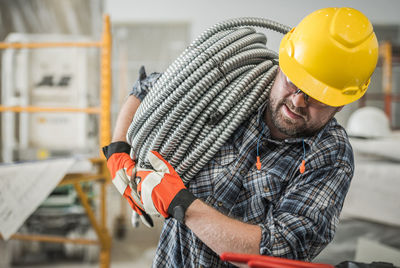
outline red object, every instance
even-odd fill
[[[151,200],[153,203],[155,209],[165,218],[169,217],[168,209],[172,201],[175,197],[181,190],[186,188],[182,180],[174,169],[159,153],[155,151],[151,151],[149,155],[149,160],[155,170],[150,172],[148,169],[138,169],[136,175],[137,178],[140,178],[140,182],[138,184],[137,191],[141,193],[141,200],[144,205],[146,201],[142,189],[144,181],[148,180],[152,180],[156,182],[147,184],[147,187],[152,186],[151,193]],[[146,209],[149,214],[152,213]]]
[[[256,166],[258,170],[261,170],[261,165],[260,158],[258,155],[257,158]]]
[[[305,160],[302,160],[302,162],[299,168],[301,174],[303,174],[305,171]]]
[[[250,254],[243,254],[237,253],[225,252],[220,255],[221,260],[226,261],[232,262],[243,263],[247,264],[250,268],[334,268],[333,265],[317,263],[313,263],[287,259],[276,257],[260,255]]]
[[[133,210],[140,215],[146,214],[141,208],[140,203],[139,205],[140,200],[134,198],[135,193],[129,185],[128,183],[131,175],[135,166],[135,163],[126,152],[112,151],[117,149],[111,147],[111,153],[107,160],[107,166],[111,174],[113,183],[117,188],[121,195],[126,199]]]
[[[120,172],[119,176],[125,176],[127,181],[131,175],[134,167],[135,163],[126,152],[116,152],[109,157],[107,161],[107,166],[111,174],[113,180],[121,180],[118,177],[118,172]],[[128,202],[133,210],[134,210],[140,215],[142,215],[142,211],[137,207],[141,207],[131,198],[131,194],[132,190],[128,184],[123,193],[121,193]]]

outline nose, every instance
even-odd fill
[[[292,94],[292,102],[295,107],[306,107],[307,105],[305,99],[305,97],[303,93],[298,93],[300,94]]]

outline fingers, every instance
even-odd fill
[[[143,210],[144,209],[140,199],[140,195],[135,191],[128,187],[124,194],[125,197],[126,195],[129,200],[128,201],[132,202],[135,206]]]
[[[127,200],[132,208],[133,209],[140,214],[141,214],[139,209],[143,210],[143,207],[141,203],[139,198],[139,203],[137,199],[138,199],[136,195],[136,197],[134,197],[136,193],[128,186],[125,191],[123,195]]]
[[[130,176],[130,178],[133,174],[135,167],[136,166],[134,161],[131,160],[131,162],[128,162],[127,165],[124,166],[124,168],[126,172],[126,174]]]
[[[152,196],[153,190],[156,186],[160,184],[164,174],[162,173],[157,172],[153,172],[148,175],[147,175],[146,179],[142,181],[141,185],[141,198],[143,205],[145,211],[152,215],[156,215],[160,213],[159,212],[154,205]]]
[[[139,215],[141,219],[147,226],[151,227],[153,226],[153,222],[151,218],[145,211],[140,198],[140,193],[137,192],[136,182],[131,182],[130,180],[136,171],[135,168],[135,161],[131,158],[129,154],[130,150],[130,146],[124,142],[117,142],[103,148],[103,152],[107,159],[107,166],[111,174],[113,184],[121,195],[127,200],[133,210]],[[146,170],[141,170],[143,178],[150,172],[153,172],[153,170],[147,170],[147,174],[142,172]]]
[[[127,175],[126,174],[125,170],[121,169],[117,171],[114,178],[113,178],[112,182],[120,194],[123,195],[129,184],[129,179]]]
[[[141,220],[146,226],[150,228],[154,227],[154,224],[152,218],[147,214],[142,214],[144,215],[139,214]]]
[[[114,178],[117,171],[124,168],[128,170],[128,169],[132,170],[135,165],[135,162],[131,159],[129,155],[125,153],[113,153],[110,157],[107,162],[107,166],[110,172],[112,177]]]
[[[136,173],[136,177],[134,179],[133,184],[134,182],[137,186],[136,190],[141,196],[141,190],[142,184],[141,184],[147,176],[149,174],[155,170],[143,169],[138,168]]]
[[[141,220],[144,224],[150,228],[152,228],[154,225],[152,218],[145,212],[143,207],[137,194],[128,186],[128,187],[124,195],[131,207],[139,216]]]
[[[176,173],[174,169],[159,153],[155,151],[151,151],[150,153],[149,151],[148,157],[149,161],[155,170],[159,172],[168,173]]]
[[[142,207],[149,215],[160,215],[153,203],[152,196],[152,192],[154,187],[158,185],[161,181],[164,175],[164,173],[146,169],[141,169],[139,168],[136,174],[135,183],[137,183],[137,193],[140,199],[140,203],[144,205]]]
[[[156,151],[151,151],[148,155],[148,159],[154,170],[150,171],[138,168],[136,174],[135,182],[137,183],[137,191],[144,209],[149,215],[157,215],[161,214],[164,218],[169,216],[167,211],[170,203],[176,194],[185,187],[179,176],[171,165]]]

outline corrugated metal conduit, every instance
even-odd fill
[[[175,60],[158,80],[137,111],[127,133],[127,140],[131,143],[136,160],[140,167],[149,167],[147,153],[151,150],[157,151],[172,164],[185,183],[189,181],[217,152],[239,125],[243,122],[265,102],[274,79],[278,66],[278,54],[266,47],[267,37],[262,33],[257,33],[253,27],[261,27],[273,30],[284,34],[289,31],[289,27],[270,20],[259,18],[240,18],[226,21],[217,24],[204,32]]]

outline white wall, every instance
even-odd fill
[[[400,6],[400,1],[396,0],[327,0],[323,1],[319,0],[278,0],[274,1],[268,0],[170,0],[105,0],[105,10],[111,17],[111,22],[161,22],[182,21],[189,22],[192,26],[191,37],[194,39],[207,28],[225,19],[237,17],[244,17],[248,16],[268,18],[290,26],[294,26],[306,15],[319,8],[335,6],[347,6],[355,8],[361,11],[371,20],[373,24],[396,24],[400,25],[400,18],[399,14]],[[268,46],[277,51],[279,46],[280,38],[280,34],[267,34],[270,40]]]

